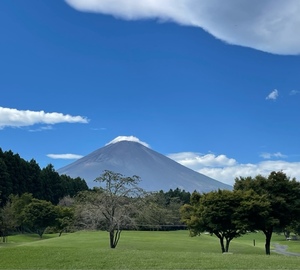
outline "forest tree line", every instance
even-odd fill
[[[25,193],[30,193],[35,198],[48,201],[54,204],[58,204],[59,200],[60,199],[68,195],[72,197],[76,195],[79,191],[88,190],[88,187],[84,179],[78,178],[72,178],[66,175],[60,175],[55,171],[54,166],[50,164],[44,168],[40,168],[39,164],[33,159],[27,161],[20,157],[19,154],[14,154],[11,150],[3,152],[0,147],[0,206],[4,206],[7,202],[10,195],[21,195]]]

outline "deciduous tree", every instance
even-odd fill
[[[297,179],[291,179],[282,172],[279,172],[273,172],[267,177],[259,175],[253,178],[249,176],[245,178],[241,177],[236,180],[234,187],[235,190],[246,191],[252,191],[252,196],[245,197],[241,206],[244,207],[243,211],[243,219],[249,230],[262,230],[266,237],[265,248],[266,255],[270,255],[270,246],[273,230],[284,230],[287,226],[291,225],[294,220],[299,220],[300,214],[300,183],[295,180]]]
[[[56,206],[57,216],[56,221],[56,226],[55,224],[56,229],[59,231],[59,235],[60,237],[62,233],[67,230],[71,227],[74,221],[74,209],[70,207],[60,206]]]
[[[42,238],[42,236],[46,228],[50,226],[55,226],[56,222],[56,218],[58,217],[58,214],[54,205],[50,202],[43,200],[34,199],[23,209],[22,213],[23,219],[23,223],[29,228],[34,231]]]
[[[27,205],[28,205],[32,202],[33,198],[32,194],[28,193],[25,193],[20,196],[18,195],[10,195],[9,200],[10,203],[15,217],[16,219],[16,226],[18,230],[23,231],[24,227],[24,223],[23,220],[24,216],[23,215],[23,211]]]
[[[126,177],[121,174],[106,170],[102,175],[94,180],[100,184],[100,188],[96,189],[93,191],[85,194],[84,200],[89,203],[94,212],[100,215],[102,226],[109,232],[110,248],[116,248],[119,241],[122,230],[125,229],[134,224],[134,219],[135,215],[138,210],[138,201],[144,193],[144,190],[138,186],[140,179],[138,176]]]
[[[243,226],[238,220],[237,214],[237,210],[242,200],[242,196],[241,192],[235,192],[227,190],[219,190],[203,194],[193,193],[191,199],[191,204],[185,204],[181,209],[181,213],[182,219],[187,225],[190,230],[192,236],[198,235],[203,232],[207,232],[213,234],[219,238],[222,253],[223,252],[228,252],[230,243],[231,240],[245,233]]]
[[[153,230],[171,230],[176,228],[183,227],[180,217],[179,209],[183,204],[178,197],[167,197],[162,191],[154,193],[150,193],[145,196],[143,202],[140,206],[140,210],[137,216],[137,221],[138,227],[142,229]]]
[[[9,233],[9,232],[14,230],[17,224],[16,216],[15,215],[10,201],[8,201],[4,207],[0,209],[0,231],[3,243],[7,241],[7,237]]]

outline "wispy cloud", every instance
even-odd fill
[[[113,144],[121,141],[130,141],[139,143],[149,148],[150,148],[149,144],[146,143],[141,141],[136,137],[132,136],[119,136],[117,137],[105,145]]]
[[[300,91],[296,90],[291,90],[293,91],[290,91],[289,95],[295,95],[300,94]]]
[[[279,152],[273,153],[269,153],[263,152],[265,153],[261,153],[260,156],[265,159],[278,158],[287,158],[287,156]]]
[[[279,94],[278,90],[276,89],[274,89],[266,98],[266,100],[276,100],[278,98]]]
[[[82,155],[72,154],[47,154],[48,157],[54,159],[79,159],[83,157]]]
[[[147,0],[65,0],[69,5],[78,10],[86,12],[92,12],[112,15],[116,17],[128,20],[149,19],[157,19],[160,21],[171,21],[183,25],[199,27],[203,29],[219,39],[228,43],[248,47],[275,54],[300,54],[300,22],[299,18],[300,6],[300,1],[296,0],[250,0],[226,0],[226,5],[223,0],[159,0],[159,1]]]
[[[29,132],[39,132],[48,130],[52,130],[53,128],[53,126],[49,125],[45,126],[43,126],[36,129],[29,129]]]
[[[271,160],[260,162],[255,164],[251,163],[244,164],[237,162],[234,158],[229,158],[225,155],[214,155],[210,154],[198,156],[200,155],[197,153],[189,153],[188,155],[185,153],[169,154],[168,156],[179,163],[196,171],[203,174],[228,184],[233,185],[236,178],[242,176],[242,177],[253,176],[253,177],[259,174],[267,176],[270,172],[275,171],[282,171],[290,177],[295,177],[296,179],[300,179],[300,162],[289,162],[281,160]],[[271,157],[275,155],[279,158],[281,156],[285,156],[279,153],[274,153],[276,154],[271,154]]]
[[[7,127],[20,127],[31,126],[37,124],[42,124],[51,125],[61,123],[87,123],[90,121],[86,117],[80,116],[73,116],[68,114],[64,114],[55,112],[47,113],[43,111],[20,110],[13,108],[8,108],[0,107],[0,129]]]
[[[96,131],[102,131],[108,129],[106,128],[91,128],[91,130]]]

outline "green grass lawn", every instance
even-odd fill
[[[300,269],[300,257],[289,257],[272,253],[271,257],[264,255],[264,236],[260,233],[247,235],[232,241],[230,248],[230,254],[221,254],[218,238],[208,235],[190,238],[187,231],[162,232],[123,231],[119,244],[116,249],[109,249],[108,233],[104,232],[79,232],[58,237],[47,235],[41,240],[34,235],[10,236],[7,243],[0,243],[1,260],[0,269]],[[290,245],[291,241],[285,241],[283,236],[274,235],[272,243],[282,243]],[[293,245],[300,245],[300,242],[293,242]],[[252,243],[255,238],[255,247]]]

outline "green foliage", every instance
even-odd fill
[[[289,230],[295,234],[300,236],[300,221],[296,220],[295,221],[294,220],[288,228]]]
[[[14,216],[16,223],[16,228],[17,228],[22,231],[23,231],[24,227],[22,226],[24,225],[23,218],[23,212],[26,206],[30,204],[32,202],[33,198],[32,194],[28,193],[23,193],[21,196],[17,195],[10,195],[9,200],[8,202],[11,203],[12,210],[14,214]]]
[[[179,210],[183,203],[176,195],[174,197],[170,197],[170,195],[160,191],[161,192],[151,193],[147,194],[140,205],[138,214],[136,218],[137,228],[144,230],[172,230],[179,229],[184,227],[180,219],[180,215]]]
[[[203,232],[207,232],[216,235],[219,239],[222,252],[228,252],[230,241],[234,238],[238,237],[245,233],[243,223],[239,223],[239,211],[237,211],[243,198],[243,194],[239,192],[234,192],[227,190],[217,190],[219,191],[214,191],[204,194],[194,193],[191,199],[192,205],[185,204],[181,209],[182,220],[187,224],[192,236],[196,236]],[[224,245],[224,238],[226,241],[226,245]]]
[[[67,231],[73,225],[74,219],[74,208],[62,206],[56,206],[56,212],[57,214],[55,227],[59,232],[60,237],[63,231]]]
[[[189,202],[191,194],[182,189],[176,188],[175,190],[171,189],[165,193],[162,189],[158,192],[147,193],[143,199],[143,204],[140,205],[140,210],[138,214],[136,219],[137,227],[142,230],[176,230],[186,228],[186,226],[182,223],[179,210],[181,206],[185,203]]]
[[[0,236],[2,237],[2,241],[5,242],[7,241],[7,237],[9,234],[9,232],[13,231],[15,228],[17,224],[17,219],[16,221],[14,210],[13,212],[12,204],[9,202],[7,202],[7,203],[4,207],[0,209]]]
[[[45,168],[41,169],[35,160],[33,159],[28,162],[23,159],[17,154],[15,154],[11,151],[3,152],[0,147],[0,206],[4,206],[8,200],[10,195],[21,195],[24,193],[31,193],[35,199],[36,198],[50,201],[55,204],[63,197],[67,195],[74,196],[80,191],[84,190],[88,190],[88,186],[84,180],[80,178],[73,178],[63,175],[60,176],[54,169],[53,165],[49,165]]]
[[[300,183],[295,180],[288,177],[282,172],[272,172],[267,178],[259,175],[254,178],[250,177],[245,178],[241,177],[235,181],[234,189],[246,192],[246,191],[251,192],[244,199],[241,212],[243,212],[242,217],[249,230],[259,230],[263,231],[266,237],[266,241],[265,248],[266,254],[270,255],[270,243],[273,231],[282,231],[289,226],[295,221],[299,221],[300,215]]]
[[[183,204],[188,203],[190,202],[190,198],[191,196],[190,192],[185,191],[178,188],[174,189],[171,189],[167,192],[160,191],[164,196],[166,200],[166,203],[170,202],[171,200],[175,198]]]
[[[58,217],[58,213],[56,207],[50,202],[44,200],[32,199],[32,201],[27,205],[24,208],[21,215],[23,220],[23,224],[30,228],[31,230],[36,232],[41,238],[45,230],[48,226],[53,226],[56,224],[56,220]]]
[[[3,159],[3,158],[0,157],[0,191],[1,191],[0,195],[1,201],[0,199],[0,204],[4,205],[7,200],[9,196],[12,192],[13,190],[12,181],[10,181],[10,176],[8,172],[7,167]]]
[[[236,179],[233,192],[229,191],[224,191],[212,192],[205,194],[194,193],[191,197],[191,204],[183,206],[181,210],[182,219],[189,227],[193,235],[197,235],[201,232],[206,231],[216,235],[220,240],[222,251],[228,251],[227,246],[232,239],[239,236],[247,231],[251,231],[260,230],[264,232],[266,238],[265,249],[266,254],[270,255],[270,244],[272,235],[274,231],[282,231],[293,224],[296,229],[296,225],[300,220],[300,183],[293,179],[288,178],[283,172],[272,172],[267,178],[259,175],[254,178],[250,177]],[[224,250],[223,238],[225,238],[227,243]]]
[[[63,194],[63,188],[62,190],[61,180],[59,175],[55,170],[53,166],[54,165],[49,164],[48,166],[41,170],[41,174],[40,174],[42,186],[43,194],[43,198],[47,201],[49,201],[53,203],[53,204],[57,204],[58,203],[60,198],[61,198],[66,194]]]

